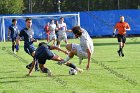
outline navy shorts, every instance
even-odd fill
[[[53,58],[54,55],[55,54],[51,52],[50,49],[49,49],[44,46],[42,46],[37,49],[35,54],[34,59],[38,61],[38,63],[43,64],[47,63],[46,62],[46,60],[49,60]]]
[[[11,37],[13,43],[14,42],[16,41],[16,37]]]
[[[24,51],[30,55],[32,56],[32,54],[35,50],[35,48],[33,44],[29,45],[25,45],[24,47]]]
[[[126,41],[126,35],[122,35],[118,34],[117,36],[118,40],[118,42],[122,42],[125,43]]]

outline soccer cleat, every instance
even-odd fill
[[[52,76],[52,74],[51,70],[47,69],[49,70],[47,72],[48,76]]]
[[[83,72],[83,69],[78,69],[78,72],[81,73]]]
[[[37,68],[35,68],[35,71],[41,71]]]
[[[117,52],[120,57],[121,55],[121,51],[119,49]]]
[[[124,53],[122,53],[122,57],[124,57]]]
[[[28,65],[26,65],[26,68],[28,69],[32,68]]]

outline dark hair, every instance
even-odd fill
[[[72,28],[73,33],[78,35],[81,36],[82,35],[82,31],[80,26],[76,26]]]
[[[64,19],[64,17],[59,18],[62,19]]]
[[[44,42],[40,42],[42,43],[39,43],[38,47],[43,46],[41,45],[46,45],[48,44]]]
[[[30,18],[26,18],[25,22],[29,21],[27,20],[33,20]]]
[[[16,19],[12,19],[12,22],[17,21]]]

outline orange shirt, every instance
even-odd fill
[[[126,29],[129,29],[130,27],[128,23],[126,22],[120,22],[116,23],[116,24],[114,28],[118,30],[118,34],[122,35],[126,34]]]

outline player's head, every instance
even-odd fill
[[[79,37],[82,35],[82,31],[80,26],[76,26],[72,28],[72,31],[77,39]]]
[[[120,22],[124,22],[125,18],[124,20],[124,16],[120,16]]]
[[[51,19],[51,23],[54,24],[54,19]]]
[[[38,47],[43,46],[41,45],[46,45],[48,44],[44,42],[40,42],[42,43],[39,43]]]
[[[61,17],[60,20],[61,22],[64,21],[64,17]]]
[[[12,19],[12,22],[14,25],[17,24],[17,20],[16,19]]]
[[[32,19],[30,18],[26,18],[26,20],[25,20],[27,28],[31,28],[32,24]]]

